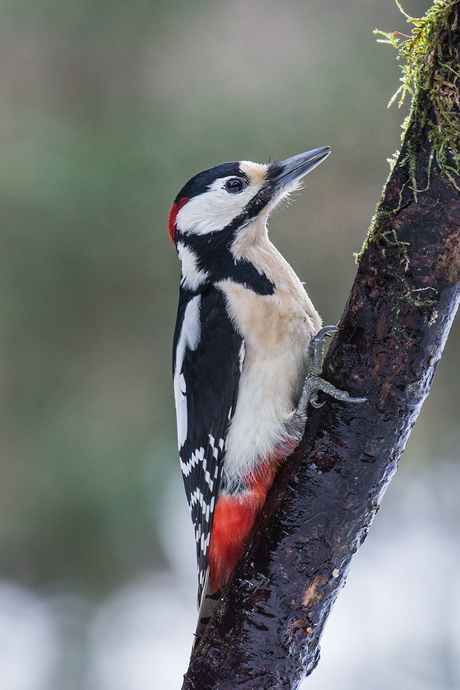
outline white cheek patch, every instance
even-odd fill
[[[179,231],[186,234],[195,234],[204,235],[214,231],[222,230],[236,217],[241,213],[249,201],[260,188],[259,184],[251,184],[242,192],[235,194],[228,193],[224,187],[225,181],[235,176],[231,176],[224,178],[219,178],[212,183],[207,191],[189,200],[178,212],[176,220],[176,226]]]

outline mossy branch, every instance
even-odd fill
[[[408,170],[409,175],[401,187],[397,204],[393,208],[385,205],[383,196],[372,222],[362,250],[356,257],[358,262],[371,241],[380,241],[386,237],[390,244],[399,241],[393,228],[388,236],[388,224],[412,196],[417,202],[418,194],[427,191],[430,185],[433,162],[459,192],[460,162],[460,45],[458,41],[459,15],[457,2],[450,0],[436,0],[424,17],[417,19],[406,14],[397,0],[394,0],[412,27],[412,36],[403,36],[397,32],[388,33],[378,30],[374,32],[385,37],[381,42],[390,44],[398,50],[398,59],[403,59],[401,85],[392,98],[389,105],[401,94],[399,105],[402,104],[407,93],[413,95],[410,112],[404,123],[402,138],[404,145],[402,152],[393,158],[390,177],[396,169]],[[417,168],[419,155],[428,145],[430,153],[428,163],[423,170]]]
[[[283,688],[294,690],[319,661],[319,642],[326,619],[345,579],[352,557],[364,539],[429,389],[460,299],[460,178],[458,162],[460,62],[460,0],[443,2],[436,0],[429,13],[415,25],[418,34],[404,47],[406,63],[414,98],[400,153],[392,171],[360,258],[357,275],[339,325],[340,329],[329,350],[323,373],[331,383],[355,396],[367,397],[367,402],[357,406],[328,399],[323,408],[312,410],[302,443],[290,459],[282,465],[253,532],[251,542],[192,657],[184,681],[183,690],[219,690]]]

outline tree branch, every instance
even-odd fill
[[[402,148],[388,181],[360,259],[357,276],[339,325],[340,329],[329,350],[323,374],[326,379],[356,396],[367,396],[366,404],[352,405],[328,399],[323,409],[312,410],[303,441],[291,458],[282,467],[254,529],[251,543],[191,659],[183,690],[294,688],[318,664],[320,635],[331,608],[345,579],[350,561],[364,539],[429,389],[460,299],[460,183],[459,164],[460,0],[436,3],[426,16],[423,54],[416,55],[416,94]]]

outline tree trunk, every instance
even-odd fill
[[[390,176],[360,260],[357,276],[339,325],[340,330],[331,345],[323,371],[324,378],[355,396],[367,396],[366,404],[353,405],[327,398],[325,406],[311,412],[302,444],[281,468],[253,532],[253,539],[192,657],[183,685],[183,690],[295,688],[319,661],[319,640],[328,614],[344,581],[352,557],[363,541],[432,382],[460,298],[459,99],[460,1],[443,3],[436,1],[426,26],[428,41],[422,61],[418,61],[417,90],[401,152]]]

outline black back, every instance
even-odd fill
[[[191,299],[198,295],[200,300],[200,337],[196,350],[186,347],[182,363],[174,360],[174,370],[178,365],[184,378],[188,422],[186,439],[179,451],[185,488],[195,532],[199,579],[199,591],[198,596],[200,602],[207,569],[207,554],[215,507],[217,500],[225,451],[226,432],[236,406],[242,355],[243,338],[234,328],[228,315],[223,293],[213,286],[209,286],[200,293],[194,293],[181,289],[174,345],[174,352],[180,339],[185,311]]]

